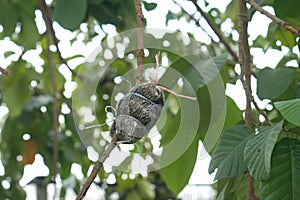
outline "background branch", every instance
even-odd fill
[[[1,67],[0,66],[0,71],[1,73],[6,75],[11,76],[11,72],[10,71],[5,69]]]
[[[138,45],[137,60],[137,69],[136,80],[136,84],[140,84],[142,80],[143,67],[144,59],[144,46],[143,29],[144,17],[142,12],[141,1],[139,0],[134,0],[134,2],[136,14],[137,28],[138,26],[137,33],[137,41]]]
[[[53,178],[55,183],[56,179],[59,170],[58,163],[59,158],[58,157],[58,125],[59,127],[58,117],[59,113],[58,94],[56,82],[56,72],[55,65],[53,61],[53,56],[51,51],[50,50],[50,46],[53,40],[53,38],[50,30],[51,28],[49,21],[49,17],[47,14],[47,6],[44,0],[38,0],[39,6],[42,12],[43,18],[45,20],[46,26],[47,49],[47,58],[51,79],[51,84],[53,91],[53,98],[52,111],[53,125],[52,123],[54,135],[53,136],[53,159],[54,163],[53,170]],[[55,185],[54,199],[56,197],[57,189]]]
[[[74,76],[82,80],[82,78],[81,76],[77,74],[77,72],[72,69],[71,68],[68,64],[66,60],[66,59],[63,58],[60,50],[59,49],[58,45],[59,41],[55,34],[55,32],[53,26],[53,15],[51,11],[45,3],[41,9],[43,9],[44,14],[45,12],[44,19],[47,29],[51,35],[54,44],[57,50],[58,55],[61,62],[61,63],[65,64],[68,69],[72,74]]]
[[[247,9],[245,0],[239,0],[238,18],[238,22],[239,42],[238,40],[239,48],[239,62],[241,66],[241,74],[240,78],[242,82],[246,97],[245,123],[247,125],[251,128],[252,126],[252,120],[251,103],[253,96],[252,98],[251,79],[251,69],[250,65],[251,61],[250,48],[248,42],[248,34],[247,30],[248,26],[248,11]],[[255,200],[256,198],[254,192],[254,180],[250,173],[247,174],[248,186],[247,199],[250,200]]]
[[[218,37],[219,38],[221,43],[223,43],[225,47],[228,51],[232,57],[235,62],[238,62],[238,57],[235,52],[231,47],[230,45],[217,26],[216,27],[214,23],[211,19],[200,7],[197,3],[197,0],[192,0],[192,1],[195,6],[197,10],[204,18],[215,33]]]
[[[258,11],[264,15],[268,17],[276,23],[284,28],[284,29],[289,31],[294,34],[299,35],[300,35],[300,28],[294,26],[273,15],[267,11],[265,10],[252,0],[246,0],[246,2],[250,4],[254,9]],[[295,6],[297,6],[296,4]]]

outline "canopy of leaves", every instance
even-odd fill
[[[165,6],[164,16],[157,23],[164,22],[167,27],[181,32],[166,31],[162,34],[154,34],[155,30],[144,33],[145,59],[144,80],[149,81],[148,75],[154,65],[154,55],[161,50],[164,73],[158,82],[181,94],[197,96],[197,101],[178,100],[174,95],[165,93],[167,100],[161,117],[156,125],[159,147],[149,137],[144,138],[134,146],[127,145],[129,155],[110,170],[101,169],[94,185],[105,192],[105,198],[109,199],[117,192],[120,199],[175,199],[188,183],[197,161],[199,139],[212,157],[209,169],[210,174],[216,170],[215,185],[218,199],[245,199],[247,194],[247,170],[253,176],[255,193],[263,199],[299,199],[299,180],[300,102],[299,37],[274,22],[269,22],[264,30],[257,19],[266,17],[251,7],[248,14],[250,22],[256,26],[249,26],[249,43],[252,56],[251,70],[256,89],[252,88],[254,101],[259,101],[257,107],[252,105],[252,127],[243,126],[244,107],[239,105],[245,100],[244,93],[237,98],[229,92],[229,87],[239,87],[240,70],[236,60],[226,45],[230,47],[234,54],[238,54],[238,0],[232,0],[222,8],[217,6],[211,0],[203,1],[170,2],[170,6],[160,5],[166,2],[154,3],[148,0],[141,3],[145,14],[145,26],[156,17],[157,13]],[[72,190],[77,194],[93,163],[109,142],[104,136],[109,126],[88,130],[86,135],[80,135],[76,122],[105,123],[109,113],[105,113],[106,106],[115,106],[120,95],[127,93],[130,86],[123,81],[119,85],[116,77],[123,76],[133,84],[135,77],[136,56],[134,51],[137,46],[136,34],[129,35],[131,29],[136,28],[136,13],[133,0],[55,0],[51,1],[37,0],[0,0],[0,68],[9,70],[11,77],[0,73],[0,158],[5,170],[0,175],[0,199],[25,199],[25,193],[20,184],[26,166],[34,163],[37,153],[41,155],[50,172],[46,180],[47,185],[52,181],[54,170],[53,152],[54,148],[53,111],[58,110],[59,127],[58,140],[59,173],[62,183],[60,195],[62,199],[67,198],[67,190]],[[257,0],[256,3],[263,7],[267,5],[281,19],[294,26],[300,26],[299,2],[295,0]],[[158,166],[165,166],[159,171],[146,173],[142,176],[130,174],[135,157],[154,161],[148,166],[149,170]],[[198,8],[205,11],[214,29],[209,28]],[[52,88],[51,79],[51,67],[53,63],[57,91]],[[54,28],[45,32],[47,20],[46,16],[55,22],[48,24]],[[55,108],[54,97],[58,98],[58,108]],[[219,37],[211,31],[216,29],[220,31]],[[78,174],[71,169],[79,165]],[[191,110],[185,109],[191,104],[196,105]],[[115,177],[115,183],[108,181],[109,177]],[[171,156],[175,156],[171,163],[166,162]],[[73,97],[78,97],[81,101],[75,102]],[[48,49],[53,58],[49,60]],[[87,90],[82,93],[78,92],[83,88]],[[269,54],[273,55],[272,59],[267,59]],[[176,144],[171,143],[180,137]],[[170,151],[165,150],[173,144]],[[158,149],[163,152],[153,152]],[[178,150],[184,150],[181,155]],[[151,152],[150,156],[143,154]],[[77,175],[82,173],[83,178]]]

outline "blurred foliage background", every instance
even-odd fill
[[[97,47],[114,32],[120,32],[136,28],[136,18],[133,0],[0,0],[0,67],[9,71],[11,75],[0,74],[0,122],[1,138],[0,156],[3,169],[0,178],[0,199],[25,199],[25,193],[20,181],[24,173],[24,167],[34,163],[36,154],[40,154],[49,170],[49,175],[43,180],[43,184],[53,184],[55,171],[55,161],[56,131],[54,127],[55,106],[58,106],[57,146],[59,167],[57,180],[60,184],[58,196],[65,199],[68,190],[75,196],[87,176],[92,161],[87,155],[87,150],[81,142],[74,124],[73,114],[80,115],[80,107],[72,106],[72,92],[80,81],[79,68],[85,65],[88,54],[81,49],[91,50]],[[216,191],[216,196],[221,199],[245,199],[247,192],[247,181],[245,172],[249,170],[255,181],[255,192],[262,198],[282,199],[286,195],[299,200],[299,194],[300,130],[300,104],[299,35],[293,34],[270,20],[265,24],[258,23],[260,17],[265,17],[249,6],[249,40],[252,59],[251,69],[254,82],[254,99],[265,104],[259,104],[260,108],[253,104],[251,129],[242,125],[244,109],[236,105],[236,100],[226,95],[226,113],[222,136],[213,138],[213,145],[219,140],[214,151],[207,152],[213,157],[209,169],[211,174],[217,167],[216,182],[213,186]],[[238,0],[227,1],[222,8],[216,6],[213,2],[208,0],[190,1],[154,1],[146,0],[142,2],[145,17],[145,27],[151,27],[154,23],[152,17],[164,7],[170,7],[161,20],[166,28],[183,32],[202,45],[200,49],[213,58],[220,72],[226,92],[233,86],[240,86],[239,76],[240,70],[237,58],[238,36]],[[101,170],[95,185],[107,199],[174,199],[187,184],[196,163],[199,140],[204,140],[212,117],[210,93],[207,85],[198,77],[193,76],[190,64],[171,52],[164,51],[163,54],[170,64],[168,67],[178,70],[191,84],[197,95],[201,120],[195,137],[187,151],[175,162],[162,170],[140,175],[133,175],[129,172],[109,171]],[[112,93],[116,84],[114,78],[124,74],[136,66],[136,59],[133,51],[113,61],[98,84],[97,91],[97,103],[96,112],[101,113],[113,98]],[[300,26],[299,0],[282,1],[278,0],[256,0],[255,2],[278,17],[295,26]],[[166,103],[167,119],[161,131],[161,146],[167,145],[177,131],[180,120],[179,104],[174,100]],[[131,150],[145,152],[154,150],[152,144],[146,138]],[[144,63],[153,63],[157,49],[147,49]],[[179,40],[175,46],[188,52],[189,45]],[[83,178],[71,172],[74,165],[79,165]],[[269,61],[261,62],[273,54],[277,65],[269,66]],[[98,120],[105,123],[106,115],[97,114]],[[56,89],[53,89],[53,70],[55,74]],[[115,177],[113,183],[107,181],[109,176]],[[176,83],[172,89],[181,91]],[[102,53],[110,46],[102,47]],[[161,40],[168,38],[167,33]],[[95,81],[92,76],[90,82]]]

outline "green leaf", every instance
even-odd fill
[[[140,194],[142,197],[142,199],[154,199],[155,197],[155,192],[152,188],[150,183],[147,180],[141,179],[137,181],[137,186],[139,190]]]
[[[234,27],[237,28],[238,24],[238,0],[232,0],[228,5],[224,13],[224,14],[226,18],[230,18],[233,22],[234,23]]]
[[[23,46],[26,49],[30,49],[34,47],[37,41],[40,36],[37,29],[36,25],[34,21],[34,18],[30,18],[26,16],[22,16],[21,20],[22,22],[21,32],[19,34],[16,40],[16,42]]]
[[[299,188],[300,182],[300,142],[294,139],[284,138],[276,145],[272,156],[270,178],[262,183],[261,188],[261,199],[271,200],[294,199],[292,200],[300,199],[300,192]]]
[[[11,55],[15,54],[15,52],[13,51],[9,51],[11,50],[4,52],[4,55],[3,55],[5,59],[9,57]]]
[[[156,8],[157,6],[157,4],[155,3],[150,3],[143,1],[144,6],[147,11],[150,11]]]
[[[238,200],[247,199],[248,184],[247,177],[244,175],[240,175],[242,176],[232,177],[234,178],[224,179],[218,180],[217,185],[218,195],[216,199],[219,200]],[[254,190],[256,195],[260,194],[259,193],[260,182],[256,181],[254,181]]]
[[[0,23],[3,27],[3,36],[10,36],[15,30],[16,25],[18,21],[18,17],[16,14],[16,12],[15,7],[9,4],[8,1],[0,1]]]
[[[289,86],[293,80],[293,69],[291,68],[282,68],[272,69],[267,67],[267,68],[262,69],[258,75],[257,80],[257,93],[260,99],[274,99],[278,97],[287,90]]]
[[[212,157],[209,167],[209,173],[213,173],[216,168],[218,168],[217,175],[216,173],[215,180],[230,177],[234,177],[239,175],[246,171],[247,169],[246,163],[244,161],[244,149],[246,144],[250,137],[254,135],[252,131],[248,126],[242,125],[236,125],[226,130],[222,135],[218,143]]]
[[[300,126],[300,98],[295,99],[291,100],[276,102],[274,103],[276,108],[277,108],[284,118],[291,123],[296,125],[299,126]]]
[[[192,144],[182,156],[170,165],[162,169],[161,172],[162,179],[164,180],[170,190],[177,195],[178,195],[181,190],[185,187],[189,180],[193,170],[194,166],[195,165],[197,156],[199,139],[195,138]],[[168,159],[170,158],[163,158],[167,156],[164,152],[163,152],[161,160]]]
[[[139,193],[139,192],[135,190],[131,190],[130,192],[129,190],[128,196],[127,194],[125,200],[126,200],[141,199],[142,199],[142,198]]]
[[[57,4],[54,10],[54,20],[55,20],[63,27],[72,31],[78,28],[81,23],[84,19],[86,14],[87,6],[87,0],[58,0]]]
[[[282,44],[283,45],[291,49],[295,46],[296,42],[295,38],[291,32],[285,30],[281,27],[279,27],[276,32],[274,38],[275,36],[275,39],[279,40]]]
[[[226,96],[227,105],[226,108],[226,115],[224,124],[223,129],[224,130],[228,129],[229,128],[237,123],[243,119],[242,117],[242,113],[238,107],[237,106],[233,99],[229,98],[231,97]]]
[[[157,123],[157,127],[163,126],[163,127],[160,131],[162,137],[160,141],[161,145],[164,146],[165,146],[171,142],[176,135],[177,132],[180,125],[181,118],[181,114],[179,111],[175,116],[168,110],[166,110],[166,121],[161,125],[159,120]]]
[[[268,49],[269,45],[269,41],[264,37],[262,35],[258,35],[254,41],[253,42],[252,48],[253,47],[257,47],[262,48],[264,52]]]
[[[271,166],[271,158],[272,152],[276,143],[278,136],[282,129],[283,121],[280,122],[273,126],[265,126],[260,128],[258,133],[247,142],[244,153],[244,158],[247,164],[249,170],[252,176],[257,180],[265,180],[269,178]]]
[[[206,85],[210,82],[215,79],[226,62],[228,57],[228,54],[223,54],[219,56],[218,56],[208,59],[197,60],[195,63],[192,63],[193,67],[189,67],[184,73],[184,75],[189,81],[195,90]]]
[[[27,104],[31,97],[30,91],[29,89],[29,85],[32,80],[37,80],[37,79],[39,75],[35,72],[33,68],[26,68],[25,66],[25,62],[21,61],[12,64],[9,68],[13,75],[13,78],[7,76],[2,78],[0,82],[0,88],[2,89],[3,95],[3,100],[6,104],[9,109],[9,114],[13,116],[20,114],[22,110],[24,105]]]
[[[274,0],[274,4],[273,4],[276,15],[277,16],[282,19],[297,26],[300,26],[300,21],[299,23],[300,18],[299,5],[299,1],[297,0],[283,0],[285,1],[279,0]]]

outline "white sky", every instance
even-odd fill
[[[174,12],[179,12],[180,8],[171,1],[173,0],[147,0],[147,2],[154,2],[158,4],[157,8],[150,12],[144,11],[144,14],[147,19],[147,27],[152,28],[162,28],[175,29],[179,28],[184,33],[188,32],[197,33],[196,39],[202,40],[203,43],[208,39],[207,35],[200,29],[196,27],[193,23],[189,24],[186,20],[170,21],[167,28],[165,24],[164,18],[169,9]],[[69,40],[75,37],[75,34],[69,31],[64,30],[55,24],[55,28],[61,41],[59,46],[63,52],[63,56],[67,57],[71,55],[78,54],[88,55],[91,49],[95,49],[95,44],[99,44],[104,35],[101,31],[98,31],[99,36],[95,37],[91,43],[84,45],[81,41],[75,42],[71,47]],[[191,184],[212,184],[214,176],[207,173],[210,160],[208,154],[204,151],[202,143],[200,141],[198,159],[189,182]],[[259,68],[262,68],[266,66],[274,68],[278,62],[288,50],[283,47],[283,52],[275,50],[268,50],[265,54],[259,49],[251,49],[254,64]],[[7,40],[0,41],[0,66],[6,68],[12,60],[16,60],[21,53],[21,49],[11,42]],[[20,183],[23,186],[36,176],[44,175],[47,176],[49,171],[43,162],[43,158],[37,154],[35,164],[25,166],[24,175]],[[253,19],[249,24],[250,44],[259,34],[266,35],[270,20],[259,13],[255,13]],[[240,109],[245,109],[245,99],[242,85],[239,80],[236,85],[227,84],[226,94],[234,99]],[[24,57],[35,64],[38,70],[43,63],[40,59],[36,59],[36,55],[40,52],[39,48],[28,53]],[[222,0],[220,1],[210,0],[210,7],[205,9],[207,10],[211,7],[215,7],[224,13],[226,6],[231,0]],[[187,1],[178,0],[176,1],[192,14],[195,12],[195,8]],[[33,200],[36,199],[33,187],[27,187],[28,193],[27,199]],[[41,22],[41,14],[37,11],[37,23],[40,24],[39,31],[42,32],[46,29]],[[16,54],[9,57],[9,59],[4,59],[3,52],[9,50],[16,52]],[[7,112],[8,111],[6,107],[0,106],[0,121]],[[231,29],[232,24],[229,22],[222,26],[223,31],[225,32]],[[114,27],[110,25],[107,25],[102,28],[108,32],[113,32],[115,31]],[[210,28],[205,24],[203,18],[199,21],[204,23],[204,27],[207,32],[214,35]],[[256,96],[259,106],[264,108],[268,102],[267,100],[260,102]],[[256,91],[256,80],[252,79],[252,87],[254,94]],[[3,175],[4,171],[0,161],[0,175]],[[273,13],[273,9],[266,8],[269,12]],[[63,67],[59,70],[67,73]],[[85,30],[84,25],[80,29]],[[295,53],[299,53],[297,49],[295,49]],[[79,60],[76,62],[83,62],[83,60]],[[75,67],[78,63],[73,63]],[[82,38],[79,34],[78,39]],[[70,81],[70,77],[66,79]]]

